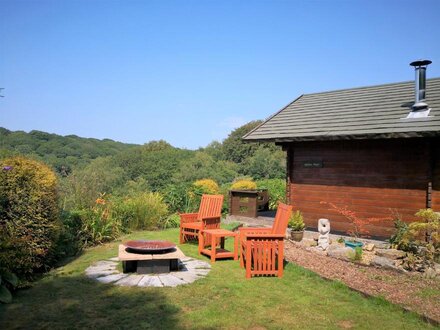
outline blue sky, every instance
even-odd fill
[[[40,130],[64,135],[73,134],[85,137],[105,138],[140,144],[153,140],[163,139],[178,147],[194,149],[215,140],[223,140],[231,130],[251,120],[266,118],[301,94],[336,89],[412,80],[414,73],[408,62],[425,57],[433,61],[427,72],[428,77],[440,77],[440,1],[134,1],[88,0],[38,1],[0,0],[0,87],[4,87],[0,101],[0,126],[13,130]]]

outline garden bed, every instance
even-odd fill
[[[303,245],[286,240],[285,250],[285,255],[287,260],[312,271],[327,279],[340,281],[355,290],[369,296],[380,296],[409,310],[414,311],[422,315],[428,320],[438,323],[440,323],[440,280],[436,279],[427,279],[416,273],[401,273],[394,271],[362,265],[333,258],[310,251],[307,251]]]

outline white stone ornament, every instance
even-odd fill
[[[330,232],[330,221],[327,219],[322,218],[318,220],[318,230],[320,234],[318,240],[318,247],[325,251],[329,246],[330,240],[329,236]]]

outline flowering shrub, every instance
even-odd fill
[[[331,210],[335,211],[340,214],[347,218],[351,222],[352,228],[347,232],[356,239],[362,237],[360,236],[369,237],[369,232],[367,226],[374,223],[385,221],[393,221],[392,217],[374,218],[367,218],[363,219],[357,216],[356,213],[350,210],[346,207],[339,207],[332,203],[328,202],[320,201],[321,204],[329,205]]]
[[[256,190],[257,188],[257,186],[255,182],[251,180],[247,179],[242,179],[237,181],[236,181],[232,184],[231,189],[234,190]]]
[[[218,194],[219,192],[219,187],[217,183],[214,180],[210,179],[200,179],[202,180],[198,180],[193,183],[193,186],[200,189],[204,194]]]
[[[60,225],[58,217],[58,201],[56,176],[50,168],[39,162],[21,157],[15,157],[0,160],[0,270],[15,273],[21,281],[31,280],[36,273],[46,271],[54,261],[54,248],[60,229]]]
[[[112,204],[110,201],[105,199],[105,195],[102,195],[100,198],[96,199],[95,204],[92,208],[80,211],[79,214],[82,220],[82,226],[80,232],[84,247],[85,246],[100,244],[114,239],[118,237],[122,231],[122,226],[120,220],[112,216]]]
[[[267,179],[261,180],[256,181],[258,189],[267,189],[269,194],[269,210],[276,210],[280,202],[284,203],[286,194],[286,181],[282,179]]]

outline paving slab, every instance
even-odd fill
[[[187,283],[192,283],[197,280],[203,277],[191,272],[174,272],[170,274],[176,277]]]
[[[162,283],[157,275],[144,275],[143,277],[137,285],[137,286],[142,287],[163,287],[163,283]]]
[[[174,271],[164,274],[153,274],[143,275],[135,273],[129,274],[120,273],[116,268],[118,263],[114,261],[117,257],[106,260],[99,261],[87,268],[85,272],[86,276],[95,279],[101,283],[111,283],[116,285],[125,286],[154,287],[160,287],[167,286],[174,287],[180,285],[192,283],[197,280],[204,277],[210,272],[211,266],[208,262],[203,261],[188,257],[182,258],[179,262],[179,271]]]
[[[134,286],[138,285],[138,284],[143,277],[142,275],[128,275],[115,283],[116,285],[125,286]]]
[[[115,282],[124,278],[128,276],[128,274],[125,274],[120,273],[116,274],[113,274],[101,277],[96,278],[96,280],[102,283],[110,283]]]
[[[118,263],[114,261],[104,260],[96,262],[93,265],[92,263],[92,267],[116,267]]]
[[[167,275],[160,275],[158,276],[164,286],[167,286],[174,287],[179,285],[186,284],[186,282],[170,274],[165,274]]]
[[[106,271],[100,270],[97,271],[93,270],[86,270],[86,275],[91,278],[96,278],[109,275],[120,273],[116,270],[104,270]]]

